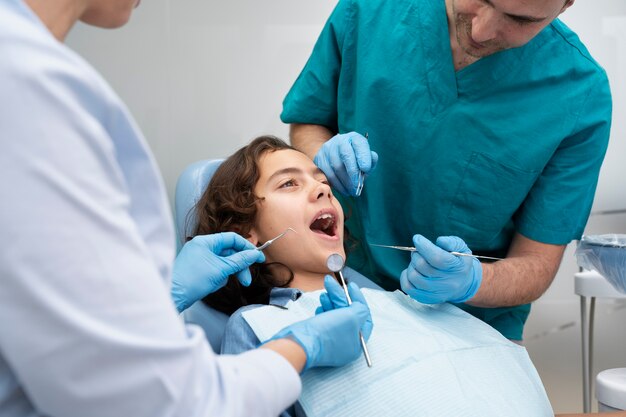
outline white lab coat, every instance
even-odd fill
[[[237,356],[217,356],[209,346],[200,328],[183,325],[170,299],[168,286],[175,241],[166,195],[155,164],[140,133],[124,105],[94,69],[56,39],[21,0],[1,0],[0,11],[0,416],[126,417],[191,416],[275,416],[297,399],[301,388],[299,376],[284,358],[269,350],[253,351]]]

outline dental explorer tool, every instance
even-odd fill
[[[471,257],[479,259],[492,260],[503,260],[503,258],[492,257],[488,256],[477,255],[459,252],[451,251],[448,253],[459,256]],[[417,251],[415,247],[402,246],[386,245],[374,244],[370,244],[370,245],[379,247],[399,250],[412,252]]]
[[[347,299],[348,305],[352,305],[352,301],[349,295],[348,289],[344,278],[342,272],[345,262],[342,256],[336,253],[332,253],[327,259],[327,265],[328,269],[338,275],[341,281],[342,286]],[[369,354],[364,338],[361,331],[359,331],[359,336],[362,349],[366,362],[368,367],[372,367],[372,363]]]
[[[295,233],[297,233],[293,228],[289,227],[283,232],[274,238],[267,241],[265,243],[255,249],[259,250],[257,251],[261,251],[265,249],[277,240],[283,237],[287,232],[292,231]]]
[[[362,192],[364,184],[364,175],[363,171],[360,170],[359,172],[359,176],[357,188],[356,193],[356,197],[360,196]],[[365,138],[367,141],[368,137],[368,132],[366,132],[365,134]]]

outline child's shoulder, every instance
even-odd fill
[[[240,308],[231,315],[226,325],[221,347],[221,353],[226,354],[235,354],[256,348],[261,343],[245,319],[242,313],[265,306],[261,304],[251,304]]]
[[[251,304],[249,305],[243,306],[238,309],[230,316],[226,326],[227,330],[230,327],[239,326],[242,322],[245,323],[245,319],[242,314],[246,312],[254,309],[267,306],[263,304]]]

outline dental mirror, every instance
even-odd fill
[[[336,253],[332,253],[327,259],[327,263],[326,263],[329,270],[333,272],[340,272],[343,268],[345,263],[343,258],[340,254]]]

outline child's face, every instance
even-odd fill
[[[260,177],[255,187],[255,195],[265,199],[260,202],[256,221],[250,239],[253,243],[264,242],[277,236],[289,227],[293,228],[297,233],[290,232],[263,251],[268,262],[279,262],[288,266],[296,275],[300,273],[327,273],[326,261],[329,255],[338,253],[345,258],[343,246],[343,231],[344,221],[342,208],[332,194],[325,176],[305,154],[292,150],[280,150],[266,153],[259,160]]]

